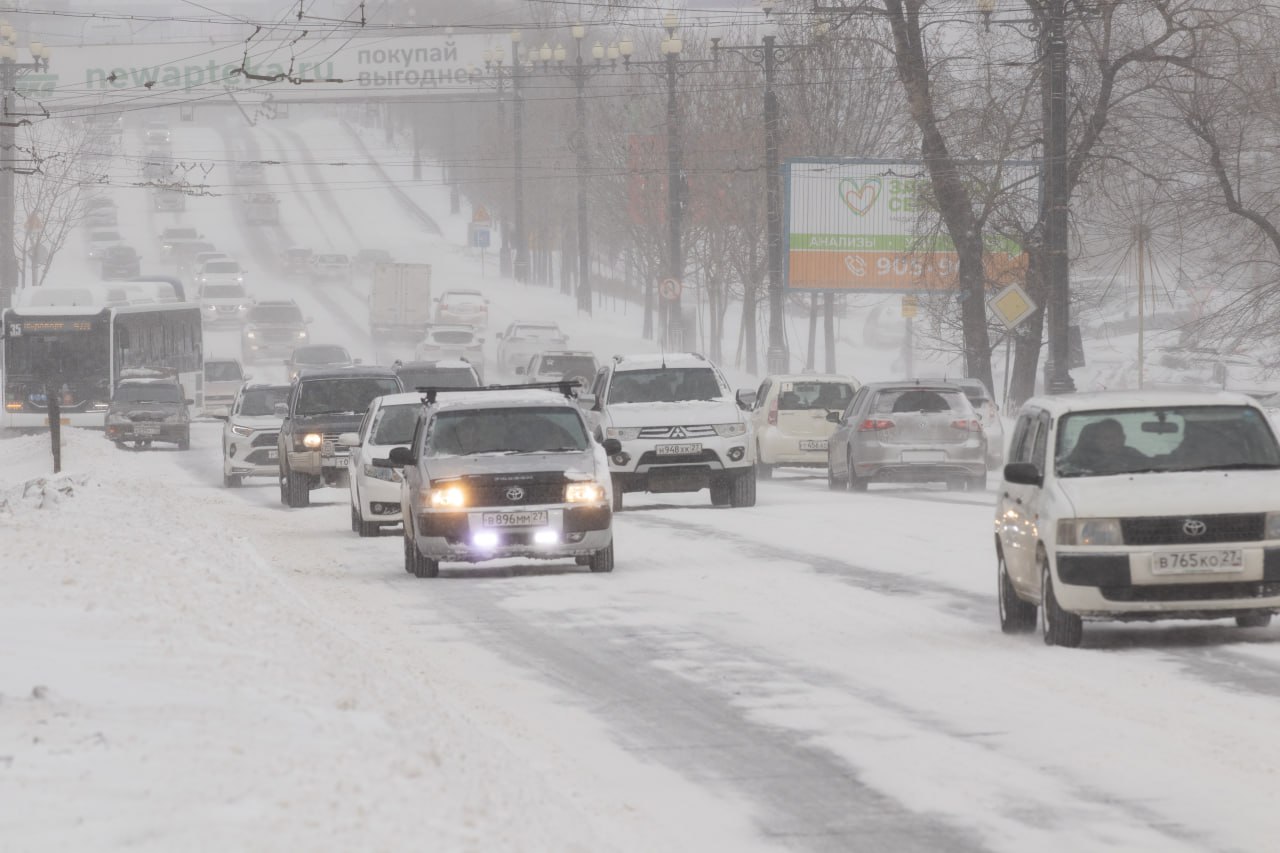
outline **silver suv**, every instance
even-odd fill
[[[747,413],[739,407],[724,376],[715,365],[696,352],[616,356],[597,373],[590,393],[581,397],[600,439],[618,439],[622,448],[610,456],[614,511],[621,511],[624,492],[674,493],[709,489],[713,506],[753,507],[756,499],[754,442]]]

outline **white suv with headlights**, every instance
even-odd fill
[[[1249,397],[1225,392],[1139,391],[1032,398],[1021,410],[1010,443],[995,514],[999,615],[1005,633],[1031,631],[1039,620],[1046,644],[1075,647],[1082,641],[1084,620],[1129,620],[1234,618],[1240,627],[1265,627],[1280,608],[1280,446],[1263,409]]]
[[[623,448],[610,456],[614,511],[621,510],[624,492],[673,493],[709,489],[713,506],[753,506],[756,500],[754,444],[747,412],[742,411],[719,368],[697,353],[616,356],[597,373],[590,393],[580,398],[601,438],[617,438]]]

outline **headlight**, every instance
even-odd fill
[[[1057,528],[1057,544],[1071,546],[1115,546],[1123,544],[1123,537],[1119,519],[1103,518],[1084,518],[1082,519],[1060,519]]]
[[[604,490],[600,484],[595,482],[575,482],[567,485],[565,498],[567,503],[593,503],[603,500]]]
[[[247,437],[252,435],[253,430],[251,427],[239,425],[233,425],[230,430],[236,435]]]
[[[736,423],[718,424],[714,427],[718,435],[722,437],[744,436],[746,432],[746,424],[741,422]]]
[[[1265,527],[1264,538],[1269,540],[1272,539],[1280,539],[1280,512],[1273,512],[1267,514],[1265,518]]]
[[[459,508],[466,505],[465,494],[459,486],[447,486],[439,488],[433,488],[429,490],[429,502],[432,509],[451,508]]]
[[[393,468],[384,468],[371,465],[363,465],[363,472],[366,477],[394,483],[402,481],[399,471]]]
[[[304,330],[298,332],[298,339],[304,339],[308,337],[308,332]]]
[[[237,306],[237,307],[239,311],[246,311],[248,307],[248,306],[244,304],[241,304]]]
[[[322,447],[324,442],[323,434],[312,433],[304,435],[303,442],[304,447],[311,449],[318,449]]]
[[[256,337],[256,333],[253,331],[247,331],[245,336],[251,339],[257,338]]]
[[[622,441],[629,441],[637,439],[640,433],[640,428],[608,428],[606,431],[606,438],[613,438]]]
[[[212,312],[212,311],[216,311],[216,306],[211,304],[204,307],[208,310]]]

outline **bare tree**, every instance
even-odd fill
[[[102,153],[90,145],[90,135],[81,124],[63,120],[37,122],[27,127],[26,141],[19,146],[19,164],[24,153],[29,167],[24,169],[16,162],[14,168],[24,173],[17,176],[15,193],[18,224],[24,226],[15,233],[15,250],[19,264],[19,279],[37,287],[45,282],[52,262],[83,217],[83,207],[92,186],[105,177],[95,170],[96,155]]]

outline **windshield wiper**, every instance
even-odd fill
[[[1271,463],[1249,462],[1239,462],[1188,468],[1176,469],[1180,471],[1201,471],[1224,470],[1272,470],[1280,468],[1280,465]]]

